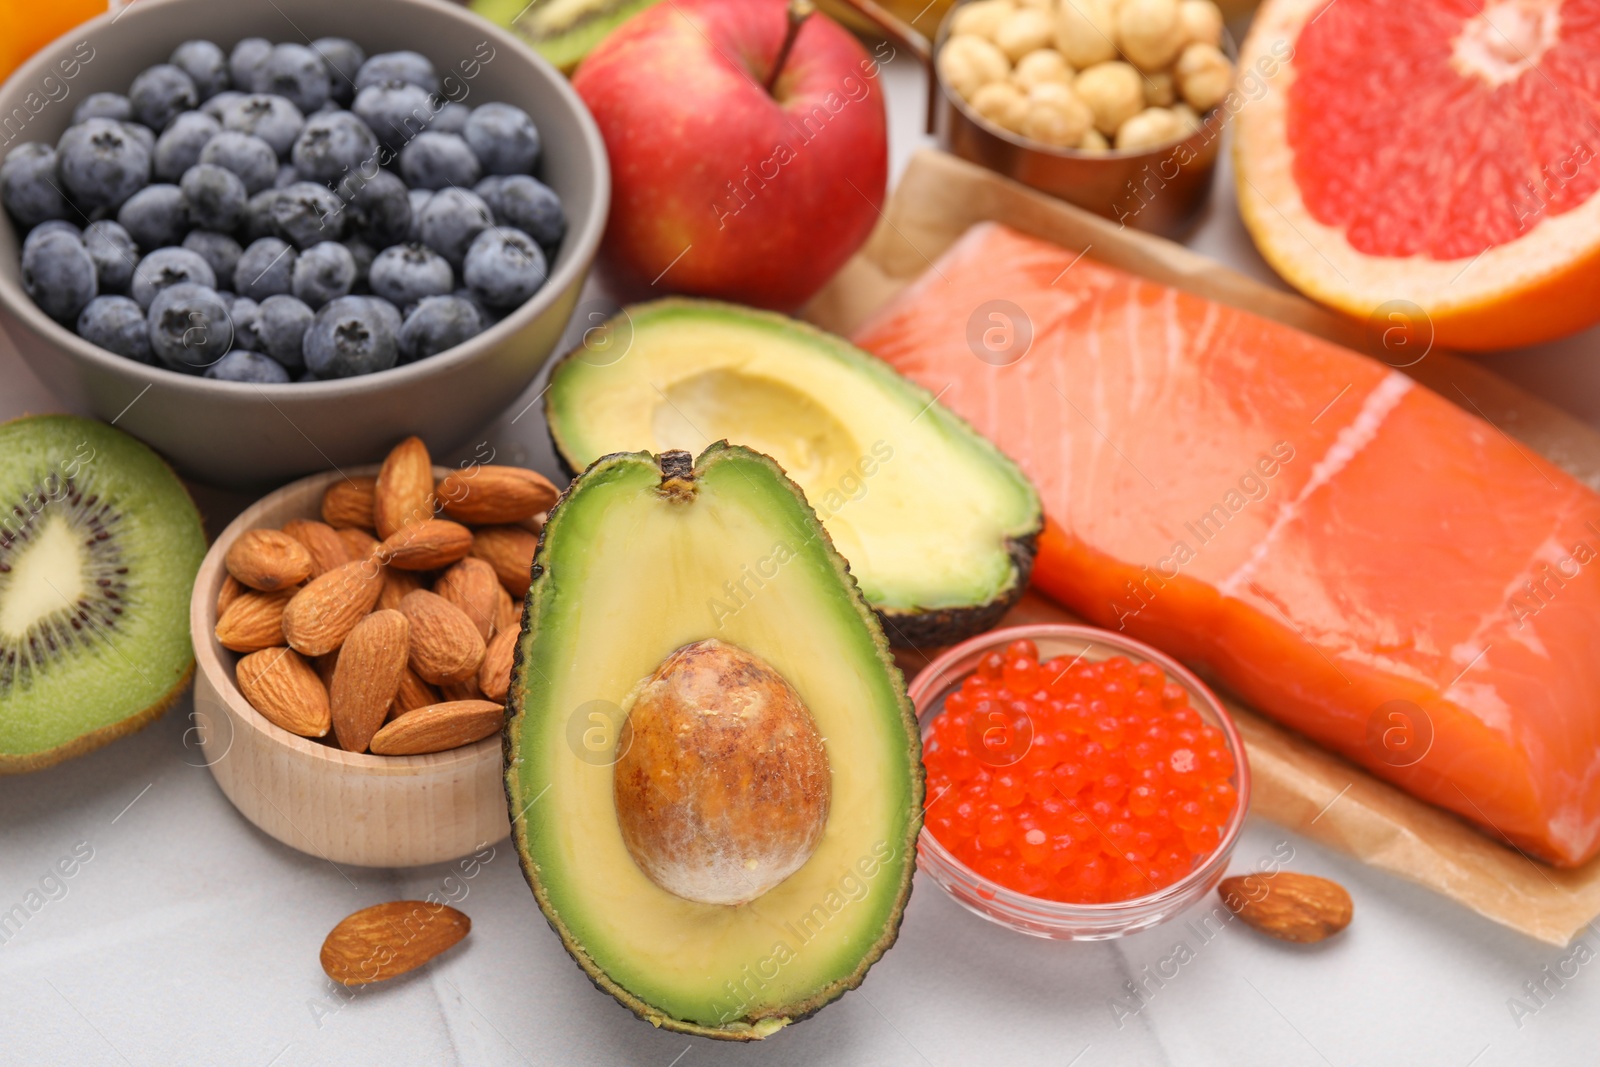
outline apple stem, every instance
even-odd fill
[[[807,18],[816,11],[814,0],[789,0],[787,7],[787,24],[786,33],[772,68],[765,82],[764,87],[768,93],[772,94],[792,49],[801,27]]]

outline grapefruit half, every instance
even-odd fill
[[[1264,256],[1280,274],[1311,298],[1372,322],[1409,303],[1425,312],[1438,344],[1466,350],[1495,350],[1555,339],[1600,321],[1600,95],[1600,0],[1270,0],[1262,6],[1243,50],[1236,134],[1238,193],[1243,218]]]

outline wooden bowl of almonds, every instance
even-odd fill
[[[229,800],[257,827],[292,847],[338,863],[394,868],[460,858],[509,833],[500,744],[505,698],[537,532],[558,491],[537,472],[502,466],[434,467],[422,442],[413,436],[396,447],[380,466],[332,471],[291,483],[248,508],[217,538],[200,568],[190,609],[196,657],[195,726],[206,763]]]

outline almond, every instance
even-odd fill
[[[411,592],[426,588],[421,577],[415,573],[391,568],[384,568],[384,585],[377,604],[380,609],[397,610],[402,599]]]
[[[445,904],[420,901],[395,901],[367,907],[349,916],[335,926],[323,943],[319,959],[327,976],[345,986],[358,986],[391,978],[418,968],[455,945],[470,932],[470,918]]]
[[[333,527],[325,523],[308,520],[294,520],[282,526],[282,532],[292,537],[305,547],[313,559],[313,578],[352,560],[344,541]]]
[[[497,525],[483,527],[474,531],[472,555],[489,563],[494,569],[499,579],[511,595],[519,598],[525,596],[531,582],[531,564],[538,542],[538,536],[518,526]]]
[[[294,593],[290,591],[268,593],[246,590],[234,599],[218,620],[215,627],[215,635],[224,648],[237,652],[251,652],[282,645],[284,641],[282,620],[285,608]]]
[[[436,704],[411,711],[387,723],[372,739],[371,752],[384,755],[410,755],[444,751],[476,742],[492,735],[503,725],[505,709],[502,705],[482,700],[466,700]]]
[[[516,600],[501,586],[497,586],[497,598],[495,622],[496,633],[507,629],[520,630],[522,618],[522,604],[520,600]]]
[[[410,665],[421,678],[436,685],[462,682],[475,677],[484,655],[485,644],[475,625],[461,610],[435,593],[418,589],[404,597],[399,609],[411,622]]]
[[[291,648],[275,647],[249,653],[238,662],[236,673],[239,689],[252,706],[272,723],[292,733],[306,737],[321,737],[328,732],[331,722],[327,691],[310,664]]]
[[[366,529],[344,528],[337,531],[346,548],[350,561],[370,559],[381,543]]]
[[[429,519],[403,528],[386,538],[379,548],[377,558],[388,566],[410,571],[424,571],[446,566],[466,556],[472,550],[473,534],[464,525],[448,520]]]
[[[372,737],[383,723],[386,713],[400,686],[409,656],[410,623],[399,611],[381,610],[366,616],[352,630],[341,647],[329,694],[332,725],[341,748],[354,752],[365,752]]]
[[[1277,939],[1300,943],[1318,942],[1343,930],[1352,921],[1353,903],[1348,892],[1339,884],[1323,878],[1286,871],[1226,878],[1219,885],[1218,890],[1226,907],[1249,926]]]
[[[542,475],[524,468],[490,465],[471,465],[448,475],[437,484],[436,495],[445,514],[459,521],[476,524],[514,523],[551,509],[559,494],[554,485]]]
[[[478,685],[475,676],[461,682],[444,684],[439,687],[443,702],[453,702],[486,699]]]
[[[500,597],[509,597],[502,588],[492,567],[481,559],[465,558],[454,564],[435,581],[433,591],[462,610],[474,622],[486,642],[493,632],[500,605]]]
[[[509,687],[514,654],[521,631],[514,629],[505,629],[496,634],[487,647],[478,677],[478,684],[484,695],[491,700],[504,704]]]
[[[337,529],[350,528],[372,529],[374,525],[374,499],[376,478],[369,476],[345,477],[331,485],[325,490],[321,505],[322,519],[329,525]]]
[[[269,592],[293,586],[311,577],[314,565],[312,557],[305,547],[289,535],[277,530],[259,529],[246,531],[229,548],[224,559],[226,570],[241,583],[251,588]]]
[[[237,597],[248,589],[230,574],[225,573],[218,595],[216,605],[216,615],[220,618]]]
[[[313,667],[324,686],[331,689],[333,677],[337,667],[340,651],[336,649],[332,652],[315,657],[311,660]]]
[[[389,718],[392,719],[413,710],[441,702],[441,696],[437,689],[423,680],[408,665],[404,671],[400,685],[389,710]]]
[[[386,457],[378,475],[374,493],[373,524],[380,538],[386,539],[402,528],[433,518],[434,506],[432,465],[428,450],[420,438],[413,436],[401,442]]]
[[[347,563],[315,579],[294,595],[285,609],[283,617],[283,632],[289,645],[304,655],[319,656],[338,648],[352,628],[373,608],[383,587],[384,570],[369,560]]]

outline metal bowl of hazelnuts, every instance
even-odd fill
[[[896,42],[918,57],[930,70],[928,127],[947,151],[1131,228],[1176,237],[1192,225],[1208,200],[1223,130],[1230,116],[1262,93],[1275,70],[1236,76],[1236,51],[1215,0],[968,0],[951,8],[931,41],[871,0],[847,0]]]

